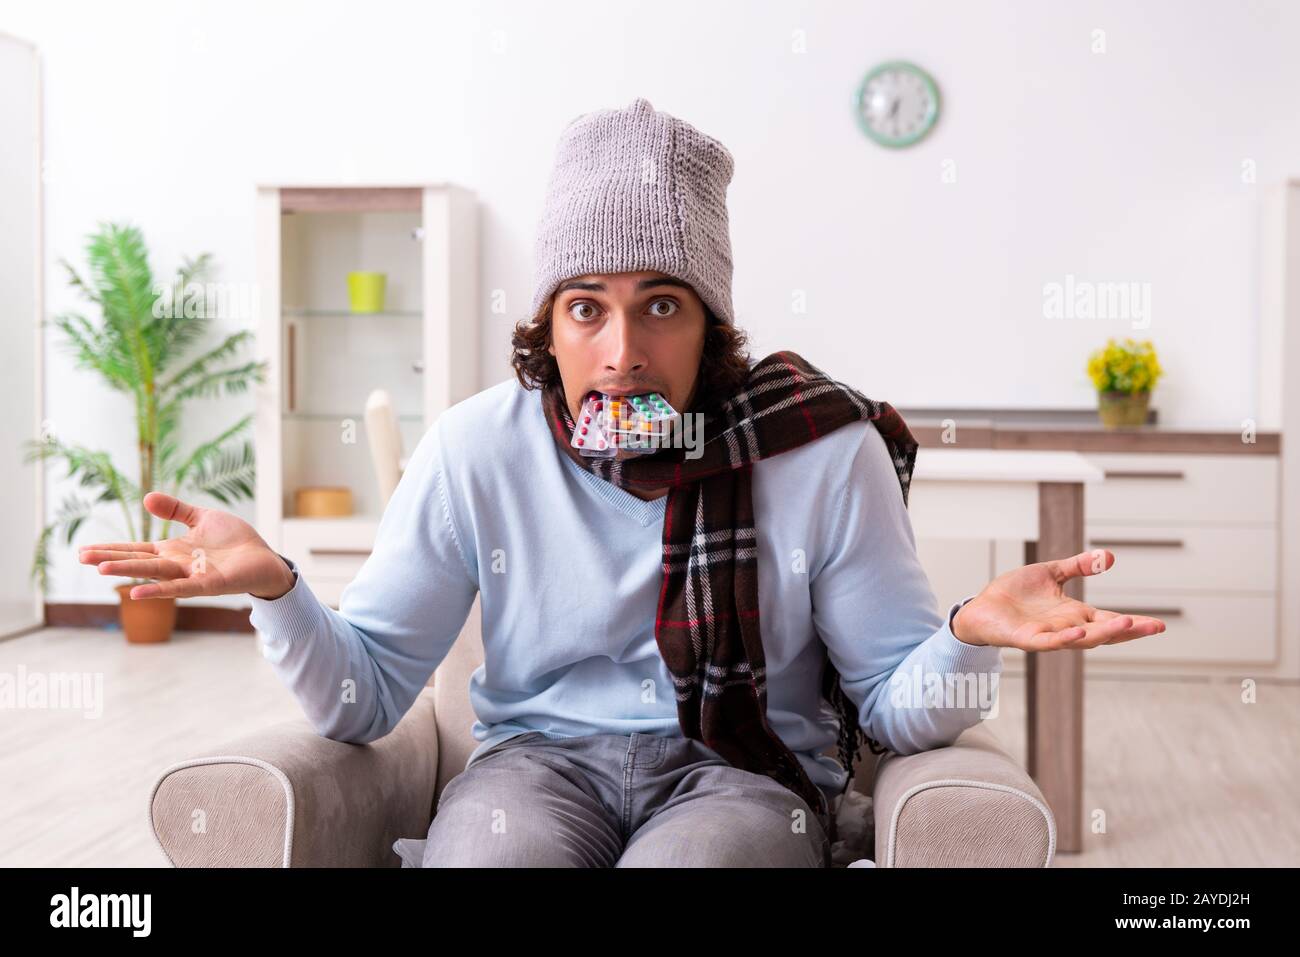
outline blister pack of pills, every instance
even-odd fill
[[[571,441],[582,455],[590,457],[614,457],[621,448],[642,454],[653,453],[668,443],[673,425],[680,416],[660,393],[655,392],[629,396],[610,396],[593,390],[584,399]]]

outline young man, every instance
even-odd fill
[[[470,681],[478,748],[444,790],[419,860],[426,866],[496,865],[657,866],[825,866],[830,862],[833,798],[844,789],[859,734],[902,754],[951,744],[992,701],[913,701],[893,688],[932,680],[988,688],[1001,670],[1000,646],[1040,651],[1128,640],[1164,630],[1159,620],[1104,612],[1064,596],[1065,580],[1106,570],[1114,557],[1104,550],[1017,568],[941,615],[918,559],[905,503],[917,446],[895,410],[827,377],[796,354],[781,351],[754,364],[733,321],[726,191],[734,164],[723,145],[639,98],[627,108],[579,116],[562,135],[537,242],[533,319],[515,330],[515,377],[451,407],[422,437],[381,520],[374,550],[334,611],[318,601],[293,566],[236,517],[151,492],[144,503],[153,513],[189,526],[180,540],[88,546],[81,557],[107,573],[159,579],[133,590],[133,597],[249,592],[265,653],[321,735],[350,742],[370,742],[392,730],[449,651],[479,593],[485,661]],[[703,424],[696,446],[588,459],[570,443],[585,395],[594,390],[616,396],[654,392]],[[839,761],[824,753],[838,739]]]

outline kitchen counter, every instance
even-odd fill
[[[1281,433],[1267,430],[1243,437],[1243,428],[1226,423],[1168,425],[1157,422],[1156,410],[1150,411],[1146,425],[1108,429],[1101,424],[1095,409],[957,409],[897,407],[920,446],[974,449],[1083,451],[1100,452],[1146,452],[1267,455],[1280,454]]]

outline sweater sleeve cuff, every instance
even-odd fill
[[[250,622],[260,635],[264,645],[268,647],[286,646],[310,636],[318,625],[321,606],[319,600],[310,589],[294,562],[281,555],[294,574],[294,585],[286,594],[274,599],[265,599],[250,595],[251,605]]]
[[[965,642],[956,637],[952,630],[952,620],[958,610],[976,596],[972,595],[950,606],[943,625],[934,635],[935,652],[943,659],[947,667],[943,670],[960,673],[970,671],[988,671],[1001,666],[1001,650],[998,646],[988,645],[977,645]]]

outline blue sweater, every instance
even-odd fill
[[[250,599],[262,650],[320,735],[343,741],[367,743],[392,731],[449,651],[480,592],[485,660],[469,681],[477,746],[469,760],[512,735],[535,730],[556,737],[601,733],[681,735],[672,683],[652,632],[661,581],[661,542],[666,496],[647,502],[581,468],[558,449],[541,411],[540,394],[511,379],[452,406],[422,436],[380,521],[374,549],[333,610],[315,597],[301,574],[288,594],[274,600]],[[767,667],[769,722],[830,799],[841,791],[847,772],[826,752],[835,742],[836,716],[820,697],[821,642],[825,643],[866,733],[900,754],[949,745],[992,704],[986,697],[952,694],[954,681],[996,689],[1000,650],[959,641],[949,627],[960,600],[942,615],[917,557],[913,532],[884,439],[870,422],[857,422],[753,466],[752,479],[758,550],[760,621]],[[916,694],[947,680],[948,696]]]

